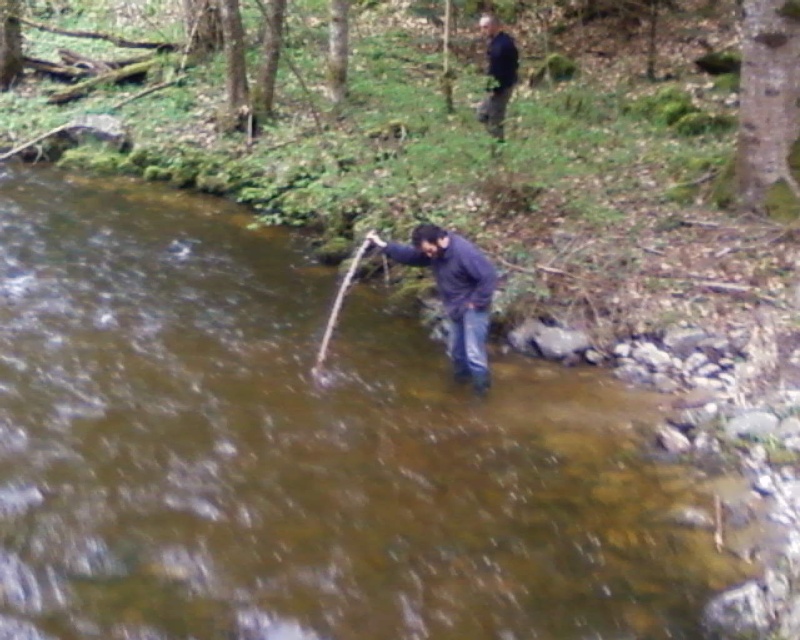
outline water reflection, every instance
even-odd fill
[[[664,513],[678,504],[707,504],[707,497],[693,494],[694,471],[642,461],[635,425],[657,415],[653,396],[628,393],[600,372],[558,369],[495,353],[496,386],[485,403],[451,386],[444,357],[414,322],[383,313],[384,290],[360,285],[349,298],[329,356],[336,384],[320,388],[309,374],[335,289],[335,274],[312,266],[300,238],[273,229],[253,234],[240,210],[222,202],[126,181],[92,181],[47,170],[4,169],[0,179],[0,396],[0,532],[0,592],[10,625],[36,624],[27,631],[62,638],[155,638],[307,640],[382,638],[481,639],[692,638],[696,609],[709,591],[740,578],[742,569],[714,551],[709,534],[664,525]]]

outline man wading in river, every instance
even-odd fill
[[[368,232],[366,238],[382,249],[385,254],[396,261],[410,266],[431,267],[436,280],[437,290],[444,304],[450,325],[448,353],[453,365],[455,378],[460,382],[471,381],[476,392],[481,396],[487,392],[491,383],[486,348],[491,302],[497,279],[495,268],[485,255],[473,244],[461,236],[431,224],[421,224],[413,230],[411,238],[412,246],[383,241],[375,231]]]

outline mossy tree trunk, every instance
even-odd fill
[[[795,16],[785,7],[796,4],[798,0],[745,0],[745,7],[740,120],[736,167],[738,194],[742,205],[749,209],[779,217],[800,217],[800,105],[800,15]]]
[[[267,25],[264,33],[263,52],[263,63],[258,75],[257,86],[257,108],[259,112],[268,115],[272,114],[274,108],[275,88],[282,46],[286,7],[286,0],[268,0],[266,4],[266,17]]]
[[[347,90],[347,78],[349,55],[349,0],[330,0],[329,52],[328,59],[328,88],[331,101],[335,104],[339,104],[345,99]]]
[[[227,67],[226,86],[229,114],[240,127],[244,121],[250,114],[249,87],[246,72],[245,47],[245,35],[238,0],[218,0],[222,22],[224,38],[224,45]]]
[[[188,43],[188,53],[192,55],[203,56],[215,51],[220,50],[223,46],[223,33],[219,10],[215,0],[183,0]]]
[[[21,8],[19,0],[0,0],[0,91],[7,91],[22,73],[23,67],[22,44],[20,21],[20,14]]]

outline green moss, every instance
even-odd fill
[[[576,62],[561,54],[554,53],[549,55],[546,59],[529,77],[529,84],[532,86],[538,85],[547,77],[548,73],[551,80],[557,82],[565,81],[573,79],[579,73],[579,68]]]
[[[203,173],[197,174],[196,181],[196,186],[198,190],[208,193],[218,195],[223,195],[233,190],[233,182],[228,174],[220,173]]]
[[[669,126],[677,123],[686,117],[695,113],[696,109],[691,103],[674,101],[666,104],[661,107],[658,119]]]
[[[170,171],[157,165],[148,165],[143,172],[143,178],[148,181],[166,181],[170,179],[171,175]]]
[[[714,183],[711,198],[712,203],[721,209],[726,209],[734,205],[737,199],[736,180],[736,163],[735,156],[732,156],[727,162]]]
[[[389,304],[395,312],[406,313],[410,314],[418,312],[422,300],[432,295],[435,289],[435,283],[430,277],[410,277],[403,281],[393,290],[388,299]]]
[[[104,175],[120,173],[120,166],[125,158],[119,153],[111,152],[106,149],[89,145],[66,150],[58,162],[58,166],[70,170],[82,170]]]
[[[780,179],[768,188],[765,199],[765,208],[770,218],[780,221],[786,222],[796,220],[800,217],[800,200],[794,192],[789,184],[784,179]]]
[[[675,185],[666,191],[665,196],[669,201],[684,205],[692,204],[695,200],[699,191],[699,186],[693,185]]]
[[[731,130],[735,125],[735,119],[729,116],[713,114],[698,111],[683,115],[674,125],[676,132],[684,136],[694,136],[711,133],[721,133]]]
[[[734,93],[739,91],[741,79],[740,74],[736,73],[728,73],[717,76],[714,80],[714,86],[715,90],[726,93]]]
[[[689,94],[675,87],[665,87],[653,95],[643,97],[629,103],[623,107],[623,111],[646,119],[655,123],[670,125],[676,123],[683,117],[698,110],[693,104]]]
[[[352,242],[346,238],[340,237],[334,237],[318,247],[314,251],[314,255],[321,263],[325,264],[336,265],[341,263],[349,257],[352,251]]]
[[[786,0],[782,7],[778,10],[778,14],[785,18],[800,21],[800,0]]]
[[[796,139],[791,147],[787,160],[788,166],[792,176],[796,182],[800,183],[800,137]]]

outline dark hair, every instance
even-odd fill
[[[411,241],[414,247],[419,248],[424,241],[435,245],[438,240],[447,236],[447,231],[436,225],[432,224],[420,224],[412,230]]]

